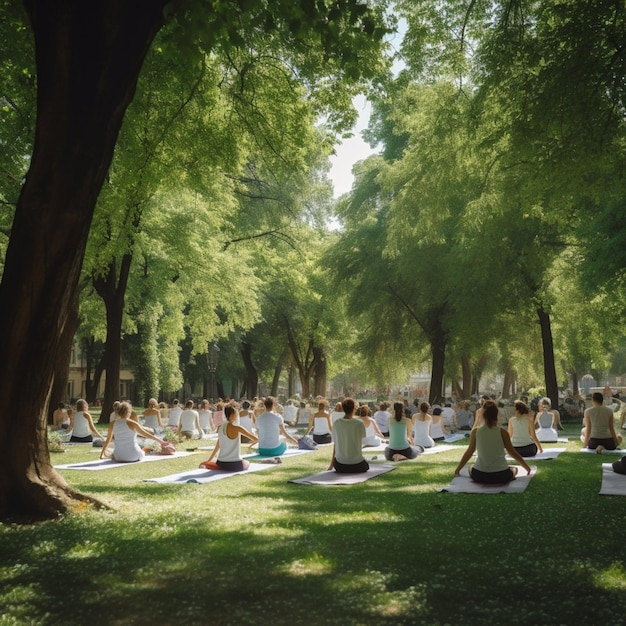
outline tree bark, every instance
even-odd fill
[[[315,348],[314,351],[315,359],[314,382],[314,395],[325,397],[326,395],[327,372],[326,367],[326,359],[324,351],[322,348]]]
[[[110,263],[106,275],[93,280],[94,287],[104,301],[106,312],[106,325],[107,331],[103,361],[103,365],[106,372],[105,386],[100,423],[107,423],[115,401],[120,400],[121,341],[126,289],[132,261],[132,254],[124,254],[120,264],[119,277],[117,273],[117,263],[114,258]]]
[[[550,317],[543,307],[539,306],[537,310],[541,331],[543,352],[544,372],[546,391],[546,395],[550,398],[553,410],[557,410],[559,405],[558,386],[554,354],[553,337],[552,337]]]
[[[92,335],[89,339],[86,339],[81,342],[81,349],[85,358],[85,399],[91,404],[96,403],[101,378],[104,370],[103,355],[99,349],[99,344]],[[82,393],[79,391],[79,397]]]
[[[501,397],[504,399],[510,398],[513,386],[514,386],[516,376],[511,362],[508,359],[505,366],[503,385]]]
[[[258,372],[252,360],[252,346],[247,342],[243,341],[241,344],[241,352],[244,365],[246,372],[246,379],[244,382],[244,387],[248,398],[256,397],[258,393]]]
[[[275,398],[278,394],[278,386],[280,381],[280,377],[283,369],[283,364],[288,353],[288,348],[285,348],[281,354],[276,364],[272,381],[270,394]]]
[[[445,334],[442,329],[433,334],[431,341],[432,361],[429,401],[432,404],[439,401],[444,397],[443,382],[445,363],[445,355],[446,345]]]
[[[66,403],[72,399],[68,397],[67,390],[67,386],[69,375],[69,368],[74,338],[77,329],[79,324],[79,316],[78,297],[76,296],[70,304],[67,322],[65,326],[60,340],[59,355],[57,359],[54,375],[51,393],[51,399],[48,414],[48,423],[52,424],[52,416],[54,411],[60,403]]]
[[[78,0],[24,0],[34,35],[38,84],[36,134],[30,167],[17,204],[0,287],[0,343],[5,350],[0,365],[0,439],[8,444],[0,459],[0,518],[51,518],[74,507],[84,497],[72,490],[51,466],[47,445],[46,419],[56,364],[62,352],[64,332],[70,322],[70,304],[76,292],[94,207],[111,159],[125,110],[132,99],[140,69],[151,42],[163,23],[162,9],[167,0],[92,0],[83,3]]]

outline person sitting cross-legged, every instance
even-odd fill
[[[109,424],[107,435],[101,451],[100,458],[103,459],[108,456],[108,447],[112,441],[115,446],[111,455],[112,459],[118,462],[135,462],[139,461],[144,457],[144,453],[137,441],[137,434],[147,439],[151,439],[163,445],[166,443],[163,440],[155,435],[150,429],[145,428],[134,419],[132,406],[127,402],[120,402],[117,412],[117,419]]]
[[[429,402],[422,402],[420,404],[418,412],[414,414],[412,419],[413,425],[413,439],[415,444],[423,447],[424,448],[431,448],[435,445],[435,441],[431,436],[432,418],[429,412],[431,408]]]
[[[537,438],[540,442],[553,443],[558,440],[558,428],[560,425],[560,417],[559,412],[551,409],[551,400],[547,397],[543,397],[538,404],[538,410],[535,419],[535,424],[539,426],[537,433]]]
[[[299,442],[287,432],[284,425],[284,421],[282,416],[274,411],[275,405],[275,401],[273,397],[269,396],[264,399],[265,412],[261,413],[256,419],[256,426],[258,434],[258,453],[263,456],[274,457],[283,455],[287,449],[287,445],[286,440],[297,446]]]
[[[517,468],[508,466],[505,453],[507,452],[530,474],[531,470],[524,459],[519,454],[512,445],[510,437],[507,431],[498,424],[498,406],[494,401],[488,400],[483,404],[482,417],[482,425],[471,431],[470,442],[455,471],[455,475],[459,475],[461,470],[475,452],[477,452],[477,461],[470,470],[470,476],[473,481],[483,484],[498,484],[507,483],[515,479],[517,474]]]
[[[585,410],[583,421],[584,426],[581,432],[581,440],[585,448],[594,449],[599,455],[604,450],[616,450],[622,441],[622,436],[617,434],[615,429],[613,408],[603,405],[604,399],[603,395],[599,391],[592,394],[592,407]]]
[[[536,433],[534,425],[534,421],[530,414],[530,410],[527,404],[521,401],[514,402],[515,415],[508,420],[508,430],[513,446],[522,457],[531,457],[536,456],[537,452],[544,452]]]
[[[234,406],[228,405],[224,409],[224,416],[226,421],[221,424],[218,429],[218,440],[208,460],[199,465],[200,468],[209,469],[216,469],[231,472],[243,471],[249,468],[250,464],[248,460],[242,459],[241,452],[241,436],[247,437],[250,441],[257,442],[256,436],[235,423],[238,417],[238,412]],[[213,460],[217,454],[217,460]]]
[[[354,418],[356,403],[351,397],[343,398],[342,405],[344,412],[344,417],[337,419],[335,423],[332,436],[334,444],[332,457],[328,469],[341,473],[362,473],[368,471],[369,465],[362,455],[362,442],[366,435],[366,428],[362,421]]]
[[[374,419],[370,415],[370,407],[366,404],[359,406],[357,410],[358,417],[364,424],[366,428],[366,435],[362,443],[362,447],[378,447],[383,441],[383,437]]]
[[[406,418],[404,414],[404,404],[401,402],[394,402],[393,407],[394,414],[388,420],[389,444],[384,453],[387,460],[399,461],[413,459],[424,451],[424,447],[413,445],[412,430],[412,423],[411,419]]]

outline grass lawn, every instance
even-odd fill
[[[454,450],[399,464],[396,470],[354,486],[312,486],[291,484],[287,480],[327,469],[331,448],[283,460],[283,464],[255,474],[233,477],[209,484],[161,485],[140,480],[195,468],[209,453],[97,472],[62,471],[69,484],[102,500],[110,511],[86,511],[57,521],[28,527],[0,526],[0,624],[129,625],[176,625],[314,624],[363,625],[408,624],[449,625],[552,624],[621,625],[626,621],[625,514],[626,498],[600,496],[601,465],[618,457],[579,454],[580,442],[572,439],[556,460],[534,462],[539,469],[524,494],[477,495],[438,493],[449,482],[465,444]],[[75,446],[51,459],[58,464],[99,458],[89,447]]]

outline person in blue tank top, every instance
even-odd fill
[[[413,445],[412,428],[412,421],[405,417],[404,406],[403,402],[395,402],[393,406],[394,413],[388,420],[389,444],[384,453],[387,460],[392,461],[401,461],[415,458],[424,451],[424,447]]]
[[[483,424],[476,429],[472,430],[469,444],[455,471],[455,475],[459,475],[461,470],[469,460],[476,450],[478,459],[470,471],[470,478],[476,482],[484,484],[498,484],[507,483],[515,479],[517,472],[517,467],[509,467],[505,455],[507,451],[530,475],[531,469],[523,458],[515,449],[512,444],[511,439],[507,431],[498,424],[498,406],[494,401],[488,400],[483,404],[482,417]]]

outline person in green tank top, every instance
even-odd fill
[[[393,406],[394,415],[388,419],[389,444],[385,449],[384,455],[387,460],[396,462],[415,458],[424,451],[424,447],[414,445],[412,434],[412,421],[404,416],[404,404],[401,402],[395,402]]]
[[[509,467],[505,455],[507,451],[530,475],[531,469],[513,446],[508,432],[498,425],[498,405],[493,401],[488,399],[483,406],[482,415],[483,425],[471,432],[470,442],[455,471],[455,475],[459,475],[461,470],[469,460],[474,452],[477,451],[477,459],[470,471],[470,478],[476,482],[484,484],[500,484],[509,482],[515,479],[517,472],[517,467]]]

